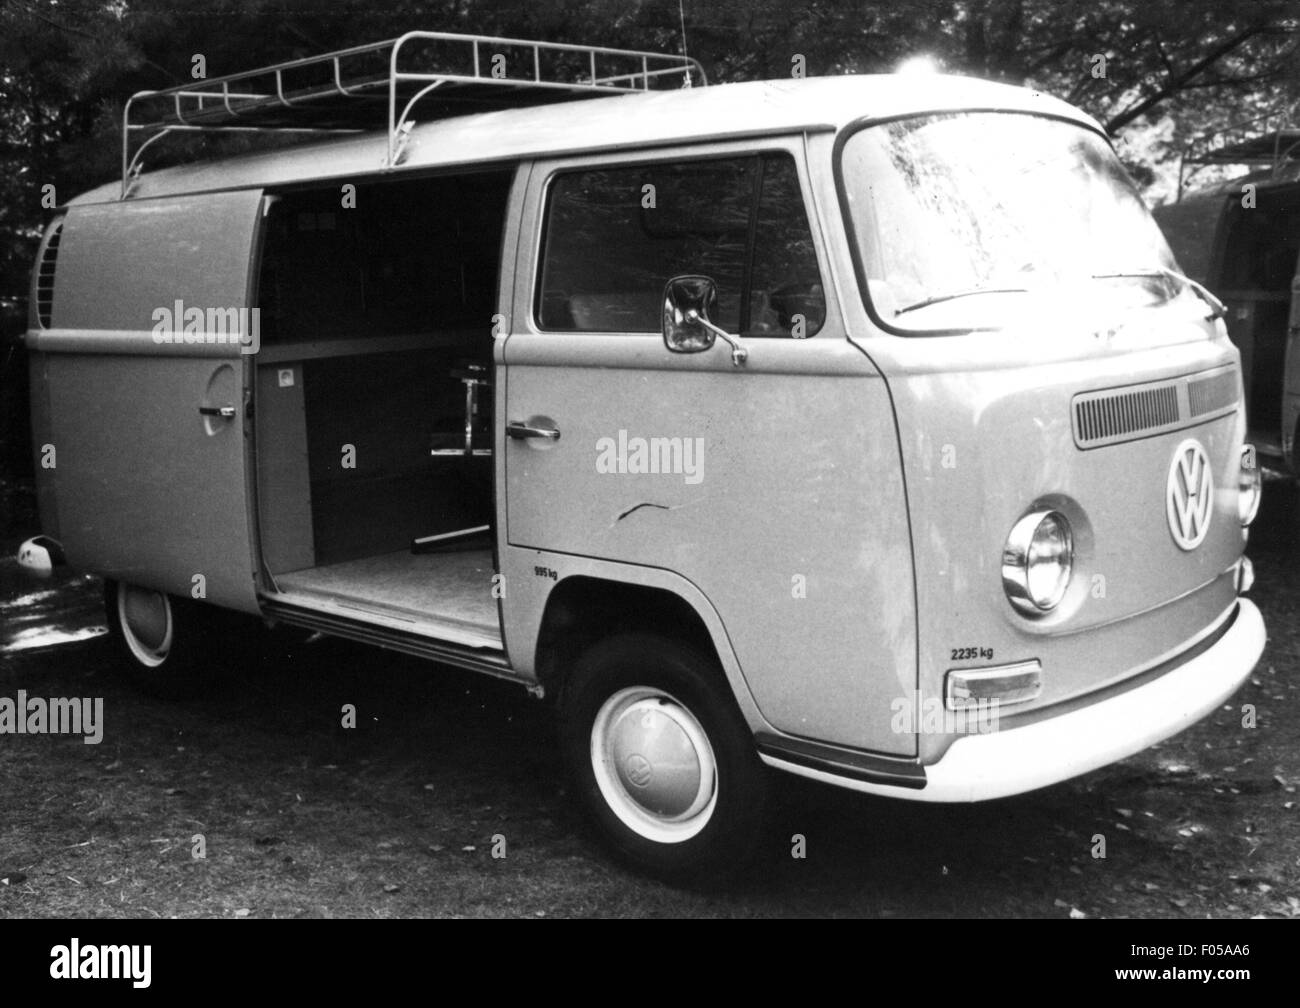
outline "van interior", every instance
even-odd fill
[[[1229,200],[1217,269],[1217,283],[1210,284],[1229,308],[1228,329],[1242,354],[1252,441],[1279,453],[1285,355],[1292,282],[1300,255],[1300,184],[1281,187],[1259,187],[1254,207],[1243,207],[1239,198]]]
[[[501,649],[501,633],[493,582],[492,338],[509,173],[487,172],[356,185],[354,194],[339,185],[278,193],[268,211],[259,282],[262,345],[256,359],[256,434],[259,517],[263,560],[279,599],[297,606],[373,621],[467,646]]]

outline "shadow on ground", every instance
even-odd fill
[[[590,842],[565,793],[548,710],[511,685],[333,640],[277,632],[211,696],[178,705],[135,695],[112,674],[106,639],[88,638],[0,654],[0,695],[104,697],[106,730],[99,746],[66,737],[0,736],[0,912],[3,916],[842,915],[897,916],[1297,916],[1300,850],[1296,788],[1300,775],[1296,672],[1300,643],[1296,489],[1273,481],[1249,548],[1259,575],[1254,595],[1270,627],[1269,647],[1253,678],[1227,707],[1183,735],[1114,767],[1032,794],[976,806],[926,806],[862,797],[774,774],[772,815],[758,864],[746,880],[720,892],[674,890],[621,871]],[[72,578],[53,596],[1,611],[7,637],[53,622],[68,632],[102,623],[94,583]],[[39,590],[0,567],[0,605]],[[1257,727],[1242,727],[1243,703],[1256,705]],[[356,728],[341,726],[347,703],[356,708]],[[807,856],[790,856],[800,836]]]

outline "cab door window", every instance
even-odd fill
[[[788,153],[766,153],[742,157],[582,170],[558,174],[550,186],[536,314],[540,328],[553,331],[650,333],[660,330],[664,286],[669,278],[686,273],[711,276],[719,290],[714,322],[729,331],[755,336],[812,336],[821,326],[825,316],[824,294],[795,165]]]

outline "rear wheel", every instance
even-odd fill
[[[766,780],[749,731],[715,663],[677,641],[644,634],[628,634],[594,645],[576,664],[561,700],[561,734],[566,760],[582,801],[602,837],[622,860],[639,870],[668,880],[696,884],[724,881],[746,865],[760,834]]]
[[[194,695],[215,683],[219,658],[230,656],[236,643],[245,638],[238,616],[209,606],[171,596],[160,591],[106,579],[104,597],[108,625],[120,668],[137,686],[155,695],[177,698]]]

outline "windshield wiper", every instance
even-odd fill
[[[1223,302],[1202,284],[1177,271],[1167,267],[1158,267],[1152,270],[1091,275],[1093,279],[1106,279],[1135,277],[1168,277],[1180,282],[1191,289],[1211,308],[1211,314],[1205,318],[1211,321],[1226,317],[1227,309]]]
[[[934,304],[964,297],[982,294],[1005,293],[1028,293],[1028,288],[1002,288],[978,287],[934,296],[896,310],[894,314],[896,316]]]

